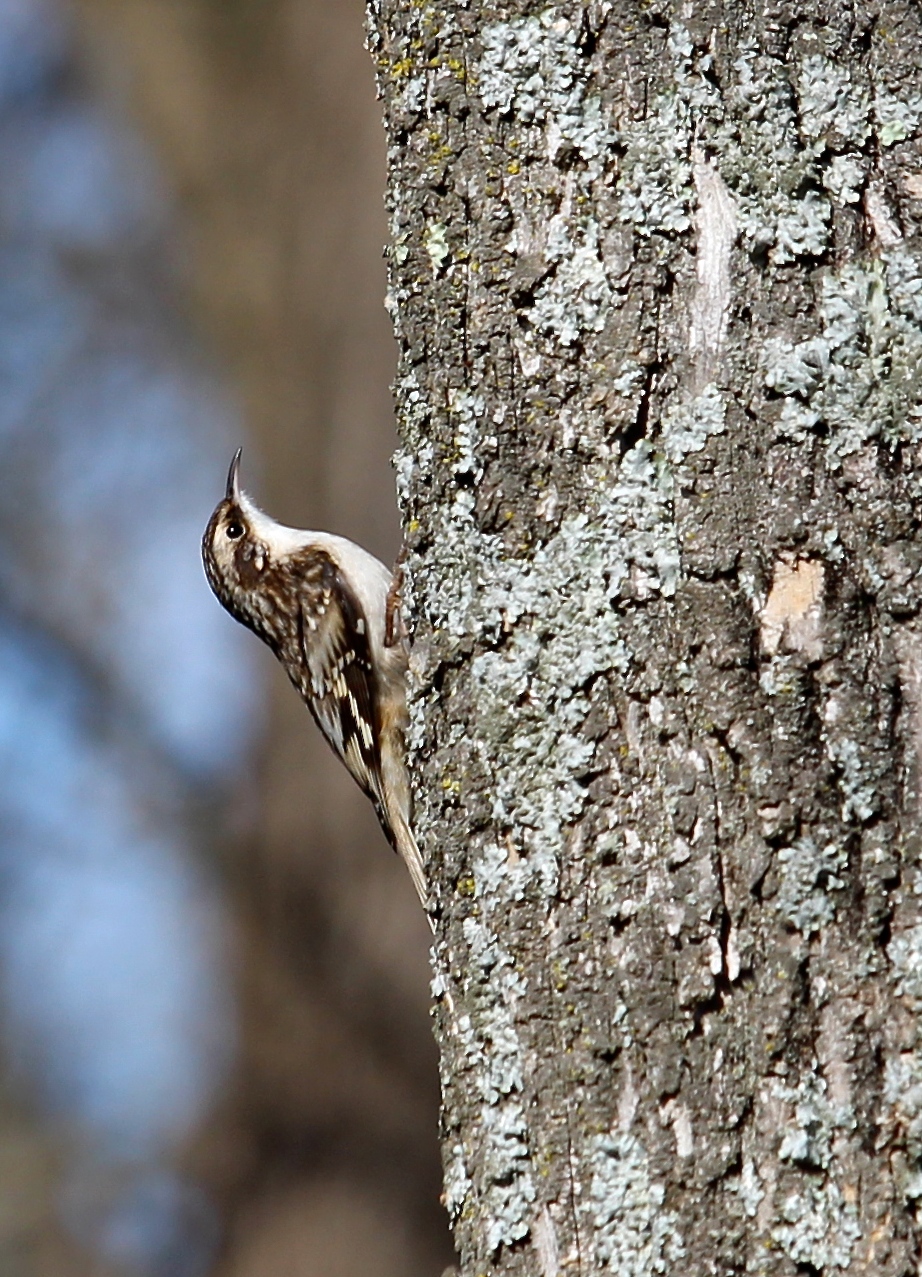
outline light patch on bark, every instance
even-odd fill
[[[727,942],[726,965],[726,974],[730,983],[734,983],[740,974],[741,966],[741,961],[738,944],[738,932],[735,924],[731,924]]]
[[[684,1159],[691,1156],[694,1148],[692,1128],[690,1115],[686,1106],[674,1100],[670,1100],[661,1107],[662,1118],[672,1126],[675,1138],[677,1156]]]
[[[439,223],[433,223],[427,229],[425,240],[425,245],[435,274],[439,273],[450,257],[450,250],[447,242],[445,226]]]
[[[697,148],[693,155],[693,172],[698,204],[695,220],[697,235],[696,265],[697,285],[690,308],[689,350],[695,365],[693,389],[697,394],[716,377],[726,336],[731,294],[730,257],[737,233],[737,220],[734,202],[717,169]]]
[[[809,660],[819,660],[822,654],[823,597],[826,571],[820,561],[802,560],[791,563],[780,559],[775,566],[773,585],[760,617],[762,650],[767,656],[775,656],[783,647],[786,651],[803,653]]]
[[[864,199],[865,210],[878,240],[884,248],[892,248],[901,242],[903,237],[882,191],[876,186],[870,186],[866,192]]]
[[[908,630],[898,630],[894,642],[899,668],[900,688],[907,721],[903,727],[911,763],[907,799],[915,807],[917,814],[922,806],[922,646],[917,635]]]
[[[544,1206],[538,1216],[533,1227],[533,1238],[542,1277],[558,1277],[560,1266],[558,1240],[554,1223],[547,1206]]]
[[[635,1086],[629,1060],[624,1071],[624,1082],[618,1102],[617,1114],[619,1131],[625,1135],[630,1130],[639,1102],[639,1095]]]
[[[861,1008],[851,1006],[843,1000],[832,999],[822,1008],[818,1044],[818,1058],[827,1084],[829,1101],[839,1113],[851,1113],[853,1102],[853,1066],[848,1054],[852,1049],[851,1024],[861,1015]]]

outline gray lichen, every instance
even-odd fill
[[[493,816],[540,867],[563,849],[567,828],[585,807],[586,793],[578,779],[589,770],[595,746],[580,731],[590,707],[582,686],[595,674],[624,667],[625,656],[616,607],[619,598],[674,594],[678,577],[678,552],[671,510],[671,479],[653,459],[649,445],[642,443],[629,450],[619,463],[607,454],[586,471],[584,511],[565,520],[529,560],[510,559],[501,534],[486,536],[475,525],[472,490],[466,482],[459,484],[452,505],[443,511],[431,561],[438,588],[411,603],[422,608],[433,631],[460,642],[488,618],[485,637],[503,641],[496,651],[486,650],[472,663],[471,674],[483,707],[497,706],[496,720],[485,717],[481,726],[492,747],[501,741],[506,763],[492,794]],[[463,393],[452,396],[454,470],[459,478],[478,473],[484,459],[483,436],[491,433],[482,402]],[[676,430],[670,445],[674,458],[700,447],[705,423],[682,439]],[[555,619],[552,629],[538,622],[552,610]],[[425,688],[422,700],[414,700],[413,716],[424,707]],[[549,885],[553,878],[541,868],[541,881]]]
[[[594,222],[578,229],[570,225],[567,217],[559,216],[551,219],[545,251],[545,261],[557,267],[550,278],[537,289],[530,313],[531,322],[540,333],[553,336],[564,346],[572,346],[583,339],[587,332],[600,332],[604,326],[611,303],[612,293],[598,241],[598,226]]]
[[[580,153],[593,175],[600,171],[602,159],[618,137],[607,118],[599,98],[587,93],[586,63],[579,49],[579,26],[563,6],[551,6],[536,16],[488,25],[481,35],[482,52],[474,74],[476,90],[485,109],[513,115],[519,126],[542,126],[549,157],[553,160],[563,142],[571,143]]]
[[[689,401],[673,400],[666,412],[661,423],[663,449],[671,462],[679,462],[690,454],[700,452],[711,436],[723,433],[725,428],[726,406],[725,399],[717,387],[711,384]]]
[[[473,1193],[484,1197],[481,1207],[490,1221],[484,1241],[488,1255],[505,1246],[528,1236],[536,1194],[528,1146],[528,1124],[522,1103],[523,1079],[522,1051],[514,1025],[516,1006],[525,989],[511,956],[503,949],[488,922],[471,917],[465,920],[463,931],[468,950],[464,965],[466,1002],[472,1013],[452,1018],[466,1070],[476,1086],[480,1103],[480,1145],[474,1166],[467,1167],[463,1147],[457,1143],[449,1165],[451,1184],[446,1200],[453,1217],[457,1217]],[[484,916],[487,920],[494,898],[484,896]]]
[[[834,1181],[816,1182],[804,1178],[800,1191],[788,1194],[780,1203],[780,1214],[783,1221],[772,1229],[772,1239],[791,1260],[799,1264],[807,1264],[822,1273],[831,1268],[848,1269],[855,1244],[862,1234],[854,1200],[849,1200]]]
[[[646,1155],[640,1142],[631,1132],[597,1136],[591,1156],[592,1177],[588,1207],[594,1227],[594,1252],[601,1271],[617,1274],[644,1274],[669,1273],[685,1252],[675,1217],[664,1207],[664,1189],[651,1178]]]
[[[828,429],[827,458],[833,468],[869,440],[882,436],[889,444],[921,438],[916,396],[922,375],[922,277],[915,257],[901,248],[882,253],[879,260],[865,265],[851,265],[823,276],[818,310],[822,328],[817,334],[795,342],[783,334],[769,338],[764,347],[765,384],[787,400],[782,407],[780,432],[795,439],[822,425]]]
[[[922,924],[896,934],[888,945],[887,954],[892,967],[898,994],[911,999],[922,1012]]]
[[[900,1187],[907,1198],[922,1198],[922,1055],[917,1051],[902,1051],[886,1061],[883,1097],[892,1115],[905,1129],[908,1158],[902,1174]]]
[[[813,935],[834,918],[836,911],[836,893],[844,887],[843,872],[847,862],[846,852],[834,842],[821,847],[810,837],[804,836],[788,847],[782,848],[778,854],[781,883],[777,900],[777,907],[782,917],[805,936]]]
[[[779,1082],[773,1086],[773,1095],[791,1110],[791,1121],[784,1128],[779,1149],[779,1158],[828,1171],[834,1160],[833,1142],[842,1132],[853,1132],[857,1123],[851,1107],[831,1102],[829,1096],[829,1089],[825,1079],[810,1071],[794,1086]]]

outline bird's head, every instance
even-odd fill
[[[298,533],[277,523],[259,509],[239,486],[239,468],[242,449],[237,449],[230,466],[225,495],[214,510],[203,536],[202,555],[207,579],[217,598],[228,611],[272,646],[277,646],[278,613],[286,601],[279,596],[285,593],[287,582],[286,562],[294,547]]]

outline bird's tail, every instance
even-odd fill
[[[429,895],[423,859],[413,834],[402,812],[390,812],[390,823],[396,849],[406,865],[424,910],[428,911]]]
[[[429,896],[424,861],[410,826],[412,802],[403,749],[403,731],[385,740],[386,747],[381,750],[383,826],[393,846],[405,863],[421,903],[428,916]]]

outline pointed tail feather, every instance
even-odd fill
[[[429,896],[423,859],[413,835],[401,812],[393,812],[391,816],[391,826],[397,850],[406,865],[424,910],[428,910]]]

